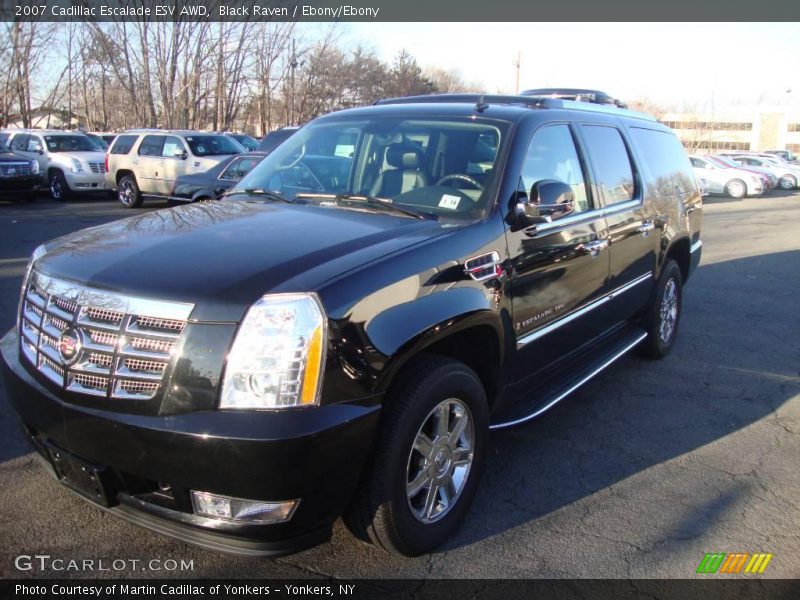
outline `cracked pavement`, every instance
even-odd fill
[[[536,578],[587,577],[690,578],[706,552],[772,552],[775,556],[763,577],[800,577],[800,301],[800,194],[775,193],[771,196],[737,201],[713,197],[706,201],[702,265],[686,289],[677,347],[667,359],[653,363],[629,354],[527,427],[492,433],[487,472],[461,532],[437,553],[414,559],[392,557],[354,539],[340,522],[336,524],[332,542],[299,554],[274,560],[221,556],[150,533],[90,506],[50,480],[29,451],[0,388],[0,575],[7,577],[79,575],[15,571],[12,559],[19,554],[41,553],[64,558],[192,559],[195,570],[181,573],[147,572],[94,573],[99,576],[398,578]],[[57,235],[132,214],[111,201],[83,201],[61,204],[44,199],[28,206],[0,203],[0,326],[4,332],[13,325],[21,277],[28,255],[38,244]]]

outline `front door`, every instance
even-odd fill
[[[514,379],[521,381],[533,375],[599,334],[603,330],[594,319],[596,312],[591,305],[604,295],[609,270],[608,233],[602,209],[587,183],[587,168],[575,142],[575,132],[566,122],[541,126],[532,134],[520,175],[519,192],[522,197],[528,197],[534,184],[543,180],[556,180],[570,184],[576,197],[571,210],[551,213],[552,221],[517,230],[512,229],[508,234],[509,254],[513,266],[511,288],[513,307],[513,324],[518,352]]]

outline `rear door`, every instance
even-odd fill
[[[161,153],[162,159],[156,172],[158,193],[162,195],[171,195],[173,190],[176,177],[187,172],[188,158],[188,153],[183,141],[176,136],[166,136],[164,142]]]
[[[569,184],[575,193],[574,211],[554,214],[551,222],[508,232],[509,257],[513,266],[511,286],[513,302],[513,323],[518,351],[515,379],[520,381],[528,378],[595,337],[601,332],[602,326],[596,316],[601,306],[595,302],[604,294],[609,269],[608,232],[602,209],[587,183],[589,172],[576,144],[574,128],[567,123],[550,123],[537,128],[531,136],[519,177],[518,194],[526,200],[533,185],[539,181],[553,179]]]
[[[633,158],[633,154],[621,128],[605,123],[583,123],[580,127],[580,134],[591,168],[595,194],[602,204],[608,229],[610,265],[609,271],[608,292],[615,294],[604,316],[611,320],[606,324],[609,328],[616,322],[630,318],[649,300],[656,266],[658,244],[660,239],[657,229],[664,225],[656,223],[656,210],[653,202],[644,203],[643,179]],[[669,194],[683,192],[676,182],[664,182]]]
[[[139,146],[136,157],[133,162],[134,166],[134,172],[141,192],[145,194],[154,195],[161,195],[159,184],[159,173],[162,163],[162,152],[166,136],[162,135],[145,135]]]

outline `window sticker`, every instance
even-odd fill
[[[452,210],[457,210],[460,200],[459,196],[444,194],[439,202],[438,206],[442,208],[446,208]]]

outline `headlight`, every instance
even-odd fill
[[[39,165],[38,161],[32,159],[31,164],[31,173],[34,174],[38,174],[39,172]]]
[[[82,164],[78,159],[74,158],[72,158],[72,169],[71,169],[73,173],[83,172],[83,168]]]
[[[325,358],[327,324],[323,308],[314,294],[276,294],[264,296],[249,309],[237,333],[227,360],[221,394],[220,409],[276,409],[319,404],[319,390]]]
[[[22,308],[24,298],[25,290],[27,286],[33,266],[36,261],[47,253],[47,249],[45,244],[42,244],[35,249],[27,264],[23,279],[20,293],[20,297],[17,315],[17,331],[20,331]]]

